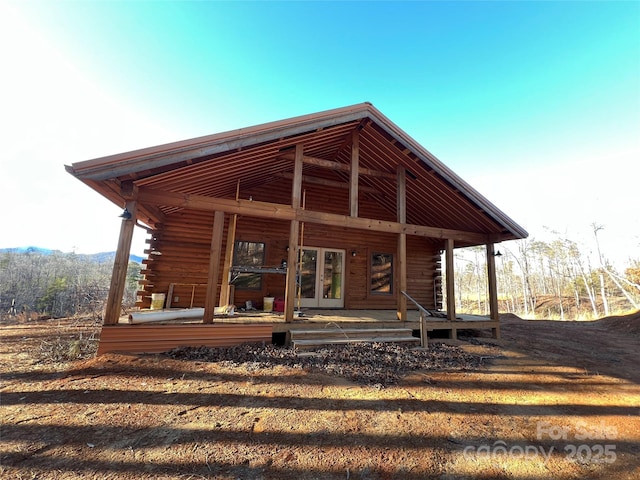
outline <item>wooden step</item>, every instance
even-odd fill
[[[290,330],[291,339],[320,338],[365,338],[377,336],[391,337],[396,336],[408,337],[412,335],[412,329],[404,328],[377,328],[373,329],[357,328],[346,328],[344,329],[326,329],[304,330]]]
[[[297,349],[301,347],[319,347],[329,345],[339,345],[355,343],[419,343],[420,339],[416,337],[373,337],[369,338],[332,338],[314,339],[292,340],[292,346]]]
[[[346,329],[328,329],[306,330],[291,330],[290,333],[292,346],[296,349],[308,349],[331,345],[341,345],[353,343],[372,343],[376,342],[383,343],[420,343],[420,338],[412,336],[412,330],[405,328],[356,329],[352,328]]]

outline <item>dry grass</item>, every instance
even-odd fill
[[[51,335],[47,336],[40,341],[34,356],[39,364],[63,364],[74,361],[94,358],[98,347],[101,327],[101,322],[97,319],[82,317],[75,318],[58,320],[52,319],[48,320],[51,330]],[[28,327],[31,322],[18,320],[18,323]]]

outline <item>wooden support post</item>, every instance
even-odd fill
[[[235,214],[230,217],[228,228],[228,233],[222,275],[220,297],[219,302],[219,306],[227,306],[230,302],[230,278],[231,268],[233,265],[233,257],[235,241],[235,236],[237,221],[237,214]]]
[[[449,321],[456,321],[455,300],[455,285],[454,262],[454,240],[450,238],[446,240],[446,281],[447,303],[447,317]]]
[[[486,245],[487,265],[488,287],[489,298],[490,316],[491,320],[499,322],[499,309],[497,287],[495,259],[495,251],[493,242]],[[499,328],[492,328],[493,337],[498,339],[500,335]]]
[[[397,222],[402,224],[406,224],[406,212],[407,214],[406,205],[406,172],[405,167],[399,166],[397,170]]]
[[[131,214],[130,218],[123,218],[121,224],[119,239],[112,274],[111,281],[103,323],[105,325],[114,325],[118,323],[122,306],[122,301],[126,283],[126,277],[133,234],[136,221],[137,207],[137,202],[134,200],[128,200],[125,206],[126,210]]]
[[[173,295],[174,291],[175,283],[170,283],[165,304],[167,309],[170,309],[173,301]]]
[[[285,292],[285,322],[289,322],[293,321],[296,295],[296,280],[298,256],[297,248],[299,240],[300,222],[296,220],[292,220],[290,224],[290,231],[288,249],[287,268]],[[294,209],[298,209],[301,207],[302,189],[302,176],[304,148],[302,144],[297,144],[295,148],[294,165],[294,175],[292,185],[292,196],[291,204]]]
[[[214,214],[214,219],[210,249],[210,255],[207,286],[203,323],[213,323],[216,303],[216,294],[220,270],[220,265],[222,246],[222,242],[224,227],[224,211],[216,211]]]
[[[421,347],[423,348],[427,348],[428,346],[428,332],[426,324],[426,320],[424,312],[420,309],[420,331]]]
[[[406,260],[407,251],[406,234],[403,233],[398,235],[398,263],[399,285],[399,291],[406,291],[407,287],[407,258]],[[400,293],[398,296],[398,319],[402,321],[407,321],[407,299]]]
[[[294,209],[299,209],[301,205],[302,187],[302,180],[303,158],[303,144],[297,144],[295,148],[294,167],[294,174],[292,186],[292,200],[291,204]]]
[[[402,292],[407,290],[407,246],[405,233],[398,233],[398,245],[397,249],[398,255],[398,273],[399,277],[397,298],[398,308],[397,315],[399,320],[403,321],[407,321],[407,300]],[[401,224],[406,224],[406,170],[400,165],[397,170],[397,222]]]
[[[352,135],[351,158],[350,183],[350,217],[358,217],[358,194],[359,172],[359,129],[355,129]]]
[[[229,222],[225,256],[223,268],[219,306],[225,306],[230,304],[230,291],[231,269],[233,265],[233,258],[235,243],[235,237],[238,214],[233,214],[230,218]],[[238,180],[236,191],[236,200],[239,200],[240,186],[240,181]]]
[[[296,295],[296,282],[298,255],[297,250],[300,226],[300,222],[293,220],[290,225],[290,230],[288,251],[285,293],[285,322],[291,322],[294,318],[294,314]]]

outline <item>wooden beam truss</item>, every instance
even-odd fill
[[[236,200],[152,189],[140,188],[138,195],[139,202],[145,204],[178,207],[195,210],[210,211],[220,210],[226,213],[237,214],[252,217],[270,218],[280,220],[294,220],[311,223],[380,232],[401,233],[418,236],[442,239],[449,239],[477,244],[485,244],[490,242],[490,237],[485,234],[433,227],[358,217],[306,210],[299,207],[288,205],[240,199]]]

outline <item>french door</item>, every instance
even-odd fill
[[[300,272],[300,307],[335,308],[344,308],[344,292],[345,250],[309,247],[304,247],[302,251],[302,262]]]

